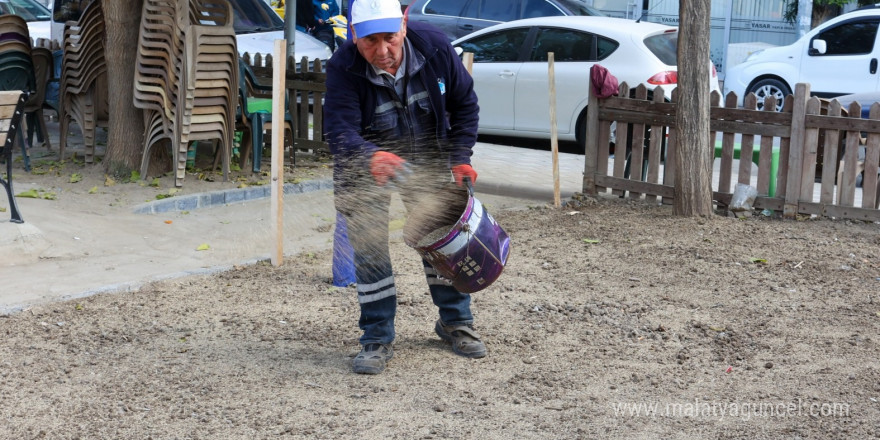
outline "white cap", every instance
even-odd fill
[[[403,15],[401,10],[401,6],[398,0],[354,0],[351,6],[351,21],[356,37],[360,38],[377,33],[395,33],[401,30],[401,23]]]

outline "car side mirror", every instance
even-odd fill
[[[811,43],[811,47],[809,51],[809,55],[821,55],[826,53],[827,49],[827,44],[825,40],[819,39],[814,39]]]
[[[462,55],[464,51],[461,47],[456,46],[454,49],[456,53],[459,57],[462,56]]]

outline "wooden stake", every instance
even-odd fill
[[[270,259],[273,266],[280,266],[283,262],[283,200],[284,178],[283,174],[284,158],[284,125],[286,81],[286,40],[275,40],[273,66],[272,93],[273,97],[272,110],[273,116],[271,126],[272,132],[271,143],[272,147],[271,170],[271,208],[270,212],[271,230],[275,245]],[[258,130],[262,127],[252,127],[252,129]],[[260,148],[254,144],[253,148]]]
[[[549,109],[550,119],[552,159],[554,190],[554,205],[557,209],[561,206],[560,189],[560,182],[558,156],[558,137],[557,130],[556,107],[555,73],[554,62],[554,52],[548,52],[548,69],[549,91]]]
[[[474,57],[474,54],[470,52],[466,52],[462,54],[462,61],[467,71],[472,74],[472,70]]]

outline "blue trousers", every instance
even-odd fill
[[[391,344],[395,337],[394,320],[396,315],[397,293],[389,252],[389,209],[391,190],[377,186],[370,180],[360,187],[349,189],[345,195],[336,194],[337,209],[345,216],[349,241],[354,251],[354,259],[360,315],[359,326],[363,332],[360,344],[374,343]],[[469,295],[458,292],[449,281],[439,276],[427,261],[422,260],[426,279],[433,302],[439,308],[439,317],[446,325],[471,324],[474,320],[470,308],[471,299]],[[404,204],[408,210],[416,204],[421,196],[432,191],[421,184],[416,186],[398,186]]]

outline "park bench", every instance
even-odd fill
[[[12,151],[17,135],[20,142],[24,142],[23,131],[21,127],[23,108],[27,95],[19,91],[0,91],[0,157],[4,158],[6,163],[6,175],[5,180],[0,174],[0,183],[5,188],[9,202],[11,217],[11,221],[15,223],[24,223],[19,213],[12,188]]]

